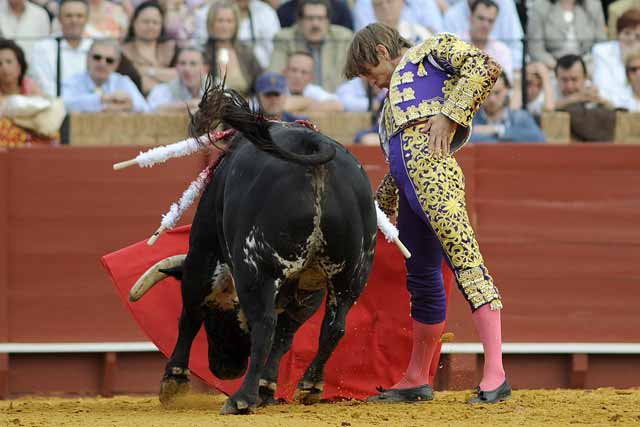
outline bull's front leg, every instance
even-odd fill
[[[188,313],[183,308],[179,323],[179,335],[171,357],[165,368],[165,372],[162,379],[159,397],[162,404],[166,406],[171,404],[178,395],[186,394],[190,387],[188,363],[192,343],[203,322],[203,318],[196,313]]]
[[[177,395],[184,394],[189,391],[189,373],[188,366],[192,344],[204,321],[204,312],[201,307],[207,292],[207,278],[210,268],[211,256],[190,253],[187,257],[184,264],[184,273],[181,290],[183,307],[178,326],[178,337],[172,355],[165,368],[165,372],[162,378],[159,399],[164,406],[171,404]]]
[[[240,389],[228,398],[221,410],[221,414],[243,414],[254,412],[258,404],[258,385],[268,356],[272,346],[276,324],[275,299],[276,292],[275,279],[257,280],[248,272],[235,271],[236,287],[241,307],[248,321],[251,337],[251,352],[249,368]]]

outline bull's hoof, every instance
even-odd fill
[[[172,378],[162,379],[161,386],[159,396],[159,400],[164,407],[168,407],[172,405],[178,397],[188,394],[190,390],[190,384],[189,380],[180,379]]]
[[[322,397],[322,389],[315,386],[313,386],[306,388],[302,388],[302,386],[298,386],[294,399],[304,405],[312,405],[318,403]]]
[[[232,415],[247,414],[254,413],[256,409],[256,405],[251,405],[243,400],[235,401],[231,398],[228,398],[223,406],[220,411],[220,415],[225,415],[234,414]]]
[[[259,395],[259,406],[263,406],[276,405],[285,403],[285,401],[281,399],[276,399],[274,390],[266,386],[260,386],[258,391]]]

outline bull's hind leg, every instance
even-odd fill
[[[239,390],[228,398],[221,410],[221,414],[246,414],[254,411],[258,403],[258,385],[268,356],[272,346],[276,324],[275,300],[276,290],[276,281],[271,278],[265,278],[258,280],[253,274],[248,271],[249,267],[242,265],[233,273],[236,280],[236,288],[242,309],[247,319],[250,331],[251,341],[251,353],[248,371]]]
[[[346,293],[342,294],[336,293],[333,287],[330,287],[328,293],[325,314],[322,325],[319,342],[319,348],[318,352],[299,383],[296,394],[296,399],[304,404],[313,404],[318,402],[321,398],[324,385],[324,368],[329,358],[332,354],[340,340],[344,336],[346,324],[346,317],[349,310],[353,305],[357,297]]]
[[[280,360],[291,347],[294,335],[303,323],[307,320],[315,313],[322,302],[324,295],[324,290],[311,292],[299,289],[295,290],[295,298],[278,317],[274,341],[269,357],[264,369],[259,385],[259,396],[261,405],[266,405],[278,403],[275,398]]]
[[[192,343],[204,320],[204,314],[201,305],[207,293],[207,278],[212,260],[210,256],[190,253],[184,263],[184,275],[181,287],[183,307],[178,326],[178,338],[171,357],[167,363],[161,383],[159,398],[164,406],[171,404],[177,395],[186,393],[189,389],[189,375],[188,364]]]

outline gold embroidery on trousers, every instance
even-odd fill
[[[455,271],[458,283],[465,297],[474,309],[490,302],[492,309],[498,309],[502,307],[499,294],[490,276],[484,267],[481,253],[468,217],[465,200],[464,179],[462,171],[453,157],[448,156],[443,159],[437,159],[428,152],[428,136],[420,131],[425,124],[419,124],[403,130],[401,134],[403,161],[417,198]]]

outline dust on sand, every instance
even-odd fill
[[[532,425],[563,426],[574,424],[607,426],[640,425],[640,389],[617,390],[611,389],[591,390],[516,390],[508,401],[492,405],[471,406],[465,402],[471,392],[437,392],[435,401],[415,404],[369,404],[357,401],[346,401],[305,406],[297,404],[281,405],[260,409],[254,414],[246,416],[219,416],[218,412],[226,399],[223,395],[193,394],[183,397],[170,409],[164,409],[155,397],[120,396],[112,398],[25,398],[0,402],[0,426],[81,426],[85,427],[120,426],[250,426],[254,427],[279,426],[287,427],[346,426],[399,426],[474,425],[511,425],[523,427]]]

